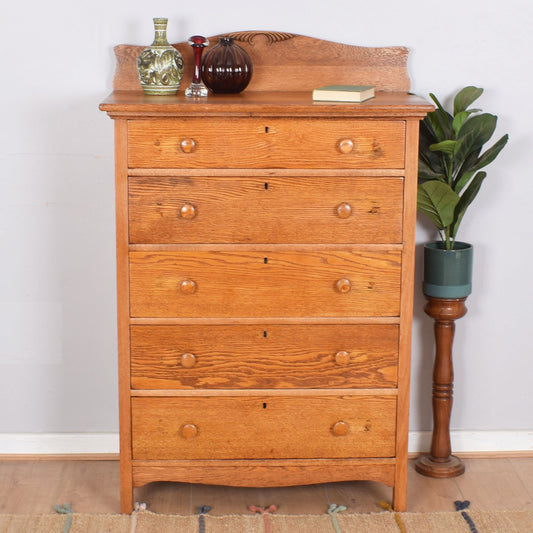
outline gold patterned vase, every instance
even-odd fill
[[[154,18],[155,37],[151,46],[143,50],[138,58],[137,67],[140,82],[145,94],[150,95],[171,95],[176,93],[179,87],[183,74],[183,59],[179,51],[169,44],[167,37],[167,18]]]

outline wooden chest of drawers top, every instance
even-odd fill
[[[207,117],[214,121],[218,117],[236,117],[256,119],[268,117],[274,119],[278,118],[305,119],[315,118],[328,119],[349,119],[390,120],[421,119],[434,108],[423,99],[407,92],[392,92],[378,91],[375,98],[359,104],[336,102],[313,102],[311,91],[256,91],[248,90],[236,95],[212,95],[204,99],[185,97],[182,91],[175,96],[154,98],[146,96],[140,91],[115,90],[100,105],[100,109],[107,112],[112,119],[148,119],[158,121],[163,119],[180,117],[194,119],[201,119]]]

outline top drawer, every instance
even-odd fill
[[[347,119],[263,118],[248,117],[244,118],[197,118],[133,120],[128,123],[128,164],[130,168],[312,168],[330,169],[371,168],[387,169],[404,167],[405,125],[403,121],[380,121]]]

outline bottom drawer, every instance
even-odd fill
[[[216,459],[303,458],[394,457],[395,453],[396,395],[366,396],[318,396],[243,396],[193,397],[132,397],[132,439],[133,459]]]

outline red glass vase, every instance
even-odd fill
[[[194,72],[192,82],[185,92],[186,97],[205,97],[208,95],[208,91],[201,79],[201,58],[203,49],[209,45],[209,41],[203,36],[196,35],[189,38],[188,43],[192,47],[194,56]]]
[[[206,52],[202,61],[202,78],[206,86],[214,93],[238,93],[244,90],[249,83],[252,76],[253,69],[253,65],[250,57],[246,51],[235,43],[232,37],[221,37],[217,45]]]

